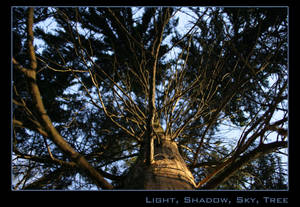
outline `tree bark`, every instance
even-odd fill
[[[195,185],[193,175],[187,167],[178,150],[177,144],[168,137],[160,134],[160,139],[153,138],[154,140],[154,153],[153,162],[149,166],[145,161],[144,153],[141,153],[141,156],[138,157],[136,162],[130,169],[121,187],[123,189],[142,189],[171,190],[180,189],[189,190],[193,190]]]

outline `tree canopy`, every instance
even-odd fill
[[[167,134],[176,142],[182,157],[194,176],[198,189],[287,189],[287,172],[280,154],[286,154],[280,149],[287,148],[288,100],[288,23],[287,8],[155,7],[127,7],[123,8],[79,7],[75,8],[61,7],[37,7],[33,10],[26,7],[14,7],[12,24],[13,48],[13,94],[12,181],[14,189],[76,189],[117,188],[143,149],[147,147],[146,140],[151,127],[158,126],[161,133]],[[241,132],[229,137],[224,132],[238,128]],[[181,29],[183,19],[185,30]]]

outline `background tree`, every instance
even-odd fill
[[[51,8],[13,8],[13,15],[13,126],[13,184],[15,189],[90,189],[96,187],[107,189],[117,188],[159,189],[202,189],[223,188],[237,189],[286,188],[281,158],[272,153],[287,147],[287,10],[282,8],[109,8],[80,7],[76,8]],[[221,136],[225,124],[241,129],[242,133],[236,139]],[[179,33],[177,26],[183,14],[191,16],[188,30],[183,34]],[[274,175],[278,180],[267,180]]]

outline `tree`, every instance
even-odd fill
[[[242,188],[249,180],[249,175],[256,159],[287,147],[287,12],[285,8],[112,8],[80,7],[76,8],[13,8],[13,71],[13,161],[14,189],[89,189],[96,186],[102,189],[204,189],[222,188],[236,176],[240,177],[231,188]],[[235,140],[220,136],[224,123],[242,129],[240,137]],[[182,35],[176,28],[181,17],[184,13],[192,17],[187,31]],[[280,162],[271,164],[281,167]],[[276,133],[277,138],[269,138]],[[38,39],[41,44],[35,44]]]
[[[252,169],[253,178],[254,182],[252,183],[250,188],[253,189],[287,189],[287,187],[284,180],[285,180],[284,171],[283,173],[281,165],[276,165],[276,162],[281,162],[281,158],[273,154],[269,154],[262,157],[261,157],[256,161],[257,163],[253,165],[254,169]],[[278,169],[275,168],[278,166]]]

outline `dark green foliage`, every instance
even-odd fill
[[[270,154],[260,158],[256,161],[255,161],[252,166],[253,170],[249,172],[253,175],[252,182],[250,185],[249,189],[260,189],[265,190],[274,189],[278,190],[287,189],[287,187],[286,172],[283,171],[282,166],[283,165],[280,157],[274,154]]]
[[[283,165],[282,160],[279,155],[273,154],[269,154],[264,156],[263,156],[249,164],[242,169],[219,187],[221,189],[235,189],[258,190],[285,190],[288,188],[287,179],[287,173],[282,167]]]

